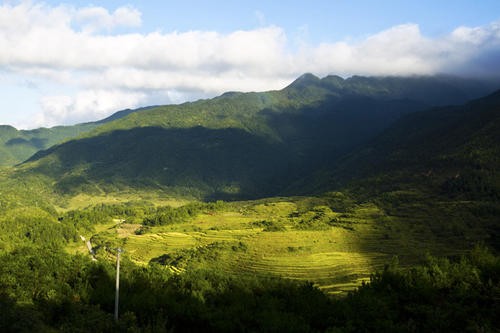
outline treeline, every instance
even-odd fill
[[[212,212],[221,211],[225,209],[227,205],[224,201],[217,201],[210,203],[203,203],[199,202],[191,203],[177,208],[169,207],[171,206],[160,207],[143,219],[142,224],[146,226],[155,226],[186,222],[200,213],[205,212]]]
[[[470,254],[455,260],[444,258],[428,257],[425,264],[402,270],[395,264],[389,265],[382,271],[372,276],[370,283],[364,285],[338,304],[343,310],[343,315],[339,318],[346,331],[388,332],[494,332],[500,327],[500,301],[500,257],[491,254],[485,247],[476,247]]]
[[[500,184],[497,178],[497,169],[495,168],[488,169],[477,166],[475,168],[464,166],[461,171],[452,177],[450,177],[441,184],[441,193],[453,198],[462,198],[470,200],[483,200],[498,201],[500,198]]]
[[[113,219],[127,219],[131,224],[137,221],[141,222],[144,217],[154,212],[155,208],[152,204],[143,202],[138,203],[130,202],[132,203],[116,204],[101,204],[78,210],[72,210],[67,212],[58,218],[62,223],[73,225],[75,228],[92,231],[94,225],[108,223]]]
[[[210,213],[223,210],[230,204],[220,201],[209,203],[191,203],[180,207],[174,208],[168,206],[158,207],[146,202],[135,202],[120,204],[102,204],[79,210],[72,210],[60,215],[55,212],[47,211],[43,208],[31,207],[16,208],[0,212],[0,249],[9,251],[21,246],[35,246],[59,250],[70,242],[79,240],[79,234],[85,231],[94,232],[94,225],[110,223],[114,220],[125,221],[129,223],[143,224],[139,232],[146,232],[148,227],[176,223],[183,223],[201,213]]]
[[[50,214],[43,210],[32,207],[27,208],[20,208],[12,210],[7,213],[0,215],[0,249],[9,251],[14,249],[19,246],[35,246],[49,248],[56,250],[60,248],[69,242],[77,240],[78,235],[74,227],[60,223]]]
[[[213,269],[195,270],[173,275],[165,266],[155,263],[139,268],[124,257],[121,276],[120,319],[116,324],[113,319],[114,297],[114,266],[106,262],[92,262],[87,256],[71,256],[60,251],[50,251],[32,246],[22,248],[0,255],[0,330],[4,332],[16,331],[109,332],[199,332],[269,332],[422,332],[426,331],[455,332],[459,331],[484,332],[495,331],[500,325],[500,301],[500,259],[483,248],[476,248],[467,256],[455,260],[429,257],[425,264],[404,270],[394,264],[388,265],[383,271],[373,275],[371,281],[344,298],[330,298],[309,283],[281,279],[274,277],[258,277],[233,275]]]
[[[129,223],[143,224],[145,226],[154,226],[186,222],[191,218],[202,212],[212,212],[224,210],[230,204],[221,201],[207,203],[197,202],[187,204],[176,208],[167,206],[156,207],[150,203],[146,202],[132,202],[121,204],[101,204],[84,209],[68,211],[58,218],[60,222],[74,226],[77,230],[86,230],[93,231],[93,225],[107,223],[114,219],[124,220]]]

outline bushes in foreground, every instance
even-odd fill
[[[152,264],[147,267],[137,267],[124,258],[122,266],[120,320],[117,325],[113,319],[114,293],[114,268],[111,263],[90,261],[86,257],[70,255],[32,247],[26,247],[0,256],[0,331],[66,331],[76,332],[143,331],[152,332],[175,331],[233,332],[244,331],[330,332],[471,331],[493,331],[499,327],[500,259],[482,248],[477,248],[466,257],[454,261],[447,259],[430,257],[425,264],[408,269],[402,269],[393,264],[373,276],[371,281],[344,298],[332,299],[308,283],[286,280],[274,277],[258,277],[230,274],[212,269],[190,271],[180,274],[173,274],[162,265]]]
[[[388,266],[382,271],[373,275],[370,283],[364,285],[345,299],[338,302],[344,315],[336,318],[336,323],[350,331],[367,331],[454,332],[490,332],[500,327],[500,321],[497,315],[500,311],[500,259],[481,247],[477,247],[467,256],[455,261],[444,258],[429,257],[424,265],[403,270],[394,265]]]

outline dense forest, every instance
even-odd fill
[[[212,271],[196,271],[181,275],[171,275],[158,265],[139,267],[129,264],[123,265],[121,314],[119,323],[113,322],[113,268],[104,263],[94,263],[84,257],[72,257],[44,249],[22,248],[1,257],[2,294],[2,331],[48,331],[52,329],[71,331],[178,331],[338,331],[354,332],[365,331],[425,331],[437,329],[441,331],[490,331],[498,327],[498,305],[500,266],[498,259],[480,248],[456,262],[430,257],[428,263],[403,272],[393,265],[373,276],[371,282],[342,299],[331,299],[309,284],[274,278],[237,279]]]
[[[212,243],[202,251],[182,251],[152,259],[148,264],[137,264],[125,253],[121,262],[120,315],[118,323],[113,319],[116,248],[124,246],[126,239],[101,237],[98,233],[92,240],[97,260],[85,253],[75,255],[67,252],[68,246],[80,242],[78,235],[87,232],[94,233],[101,223],[123,217],[142,226],[135,231],[139,235],[155,232],[151,229],[172,225],[186,227],[200,214],[216,214],[247,207],[248,203],[227,203],[220,201],[211,203],[194,203],[178,206],[155,206],[146,202],[107,205],[101,204],[84,209],[70,210],[64,213],[46,212],[36,207],[16,209],[1,219],[3,252],[0,256],[1,326],[2,331],[50,331],[85,332],[91,330],[103,332],[140,331],[152,332],[169,331],[212,331],[216,332],[261,331],[323,332],[396,331],[494,331],[500,324],[498,320],[500,288],[500,259],[482,244],[462,254],[446,258],[428,255],[418,264],[400,266],[396,255],[358,288],[342,296],[329,296],[310,282],[283,278],[272,274],[231,274],[214,264],[220,259],[218,251],[245,252],[245,244],[241,242],[235,247],[222,247],[221,243]],[[323,230],[338,227],[355,229],[356,224],[343,224],[342,218],[324,220],[329,208],[304,209],[292,215],[298,217],[296,230]],[[351,212],[355,203],[350,199],[336,195],[329,198],[329,205],[337,211]],[[283,222],[272,220],[253,222],[253,226],[262,227],[264,232],[275,232]],[[181,273],[171,267],[185,267]]]

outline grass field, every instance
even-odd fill
[[[329,294],[340,294],[353,289],[369,278],[371,273],[382,268],[397,255],[402,266],[420,261],[426,253],[457,254],[457,249],[446,246],[434,234],[424,219],[403,220],[387,215],[373,203],[355,204],[336,212],[335,205],[326,206],[323,199],[309,198],[284,198],[232,204],[222,211],[200,213],[189,222],[150,227],[145,233],[138,234],[141,224],[124,223],[120,218],[95,226],[95,231],[84,235],[98,251],[97,258],[112,257],[112,249],[119,246],[125,250],[124,255],[135,263],[146,265],[152,260],[166,265],[176,272],[203,267],[209,267],[234,275],[256,274],[265,275],[276,275],[286,278],[310,281]],[[84,242],[69,246],[68,251],[83,253],[87,251]],[[173,204],[179,207],[180,201]]]

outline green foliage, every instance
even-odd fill
[[[475,169],[465,166],[460,172],[455,175],[444,180],[441,186],[442,191],[445,195],[456,198],[462,198],[470,200],[476,199],[489,200],[493,201],[500,199],[500,188],[497,177],[496,170],[479,169]]]
[[[160,226],[172,224],[185,223],[201,213],[212,214],[226,210],[229,205],[222,201],[205,203],[194,202],[178,207],[165,206],[155,207],[151,204],[146,202],[131,202],[119,204],[100,204],[88,207],[84,209],[68,211],[58,217],[58,221],[63,225],[81,232],[94,232],[96,225],[108,224],[112,222],[118,223],[141,224],[134,234],[141,235],[147,233],[154,226]],[[92,240],[99,243],[104,247],[111,247],[111,239],[102,239],[97,237]]]
[[[423,109],[430,105],[457,103],[489,91],[489,84],[440,77],[418,78],[371,78],[355,77],[345,80],[332,76],[321,79],[306,74],[284,90],[260,93],[229,93],[213,99],[181,104],[148,108],[135,112],[124,112],[75,139],[39,152],[31,158],[17,174],[21,177],[27,175],[43,175],[51,178],[55,191],[64,195],[82,192],[93,194],[133,189],[154,190],[160,189],[172,195],[208,200],[254,198],[274,195],[278,193],[295,194],[322,190],[330,165],[337,165],[342,156],[365,143],[390,125],[402,115]]]
[[[477,247],[468,255],[455,260],[429,257],[424,265],[402,269],[396,264],[389,265],[382,271],[373,275],[371,280],[345,298],[331,299],[310,284],[267,276],[233,276],[214,268],[189,270],[176,275],[154,262],[147,266],[136,266],[124,257],[121,271],[120,323],[114,323],[112,316],[114,304],[114,270],[111,264],[91,261],[86,257],[69,255],[47,249],[21,246],[17,250],[0,255],[1,329],[5,331],[33,330],[38,331],[124,331],[184,331],[231,332],[240,331],[335,332],[442,331],[492,331],[500,324],[497,315],[500,309],[497,301],[500,291],[500,260],[483,247]],[[211,254],[207,249],[203,255]]]
[[[497,170],[500,168],[500,135],[500,108],[500,92],[488,96],[460,106],[448,107],[413,113],[403,117],[360,151],[351,155],[335,168],[334,177],[355,179],[353,187],[367,197],[387,191],[413,189],[419,189],[432,192],[449,198],[467,200],[497,200],[500,196],[500,182]]]
[[[225,203],[222,201],[217,201],[212,203],[192,203],[176,208],[167,206],[158,208],[151,214],[144,217],[142,224],[146,226],[157,226],[178,223],[183,223],[194,217],[202,212],[210,212],[221,211],[225,209]]]
[[[152,229],[148,226],[141,225],[138,229],[136,229],[134,233],[137,235],[142,235],[147,233]]]
[[[252,222],[252,226],[256,227],[263,228],[263,231],[271,232],[284,231],[287,229],[282,225],[274,221],[270,221],[262,220],[263,221],[258,221]]]
[[[329,303],[325,296],[310,285],[271,278],[234,278],[213,270],[200,270],[173,276],[157,265],[146,267],[136,267],[124,260],[121,287],[121,321],[117,326],[112,320],[114,290],[113,273],[110,265],[90,262],[82,257],[71,257],[61,254],[25,248],[0,256],[0,282],[3,295],[0,305],[3,311],[1,324],[4,330],[14,330],[19,329],[77,331],[93,330],[102,331],[119,331],[123,329],[165,330],[170,329],[186,331],[198,330],[211,331],[260,330],[272,329],[291,331],[302,331],[311,327],[325,327],[320,318],[328,313],[312,311],[316,305]]]
[[[0,167],[5,166],[12,166],[26,160],[36,152],[48,148],[53,145],[78,136],[95,128],[97,125],[93,123],[89,123],[70,126],[59,126],[51,128],[41,128],[33,130],[21,130],[19,131],[12,127],[8,126],[0,126],[0,151],[2,158],[0,161]]]
[[[106,224],[113,220],[125,221],[129,223],[141,223],[146,216],[153,213],[156,209],[150,204],[129,202],[124,204],[101,204],[81,210],[72,210],[65,213],[60,216],[59,219],[62,223],[74,226],[76,229],[81,230],[94,231],[93,226],[97,224]]]
[[[46,178],[35,176],[17,177],[12,174],[11,170],[0,169],[0,216],[9,213],[9,211],[17,209],[30,208],[32,207],[43,211],[51,215],[57,215],[52,201],[54,197]]]
[[[338,215],[333,212],[329,207],[325,206],[316,206],[309,210],[303,213],[295,213],[291,215],[295,223],[295,227],[300,230],[322,230],[327,229],[333,226],[337,226],[339,220]]]
[[[122,118],[129,114],[147,109],[149,108],[142,108],[135,110],[129,109],[117,112],[108,118],[95,122],[84,123],[71,126],[57,126],[50,128],[41,128],[30,130],[18,130],[11,126],[0,125],[0,156],[3,156],[0,160],[0,167],[7,166],[12,166],[25,161],[38,151],[47,149],[54,145],[79,137],[105,123]]]
[[[59,248],[71,241],[75,241],[77,237],[75,229],[71,227],[60,223],[53,217],[40,209],[27,208],[25,209],[16,209],[3,216],[0,216],[0,246],[5,249],[11,249],[26,244],[30,244],[55,249]]]
[[[171,254],[166,254],[156,258],[154,258],[150,261],[154,263],[159,263],[163,265],[173,266],[180,269],[185,269],[189,267],[196,268],[200,263],[211,262],[216,262],[220,258],[222,251],[226,250],[230,246],[227,244],[218,242],[214,242],[205,246],[201,246],[191,249],[183,249]]]
[[[108,331],[114,326],[111,315],[102,311],[99,304],[103,304],[103,295],[98,296],[106,284],[110,283],[110,275],[101,273],[109,269],[102,265],[93,263],[88,258],[79,256],[70,256],[54,250],[35,247],[20,247],[14,251],[0,255],[0,284],[3,295],[1,304],[3,317],[1,323],[3,330],[10,331],[21,331],[29,329],[36,331],[46,331],[56,329],[64,331],[86,331],[91,330]],[[107,289],[106,294],[113,291],[111,284]]]
[[[155,212],[154,215],[146,216],[143,221],[143,224],[147,226],[155,226],[186,222],[188,219],[196,215],[197,211],[194,209],[187,209],[183,207],[178,208],[166,207],[162,207]]]
[[[500,309],[497,300],[499,294],[500,260],[482,248],[477,248],[467,257],[463,257],[457,261],[450,261],[450,259],[429,257],[425,265],[412,268],[408,270],[402,270],[394,266],[389,266],[383,271],[373,276],[371,282],[365,285],[346,299],[345,309],[349,322],[343,327],[356,327],[356,331],[398,331],[402,330],[423,331],[491,331],[500,324],[496,315]]]

